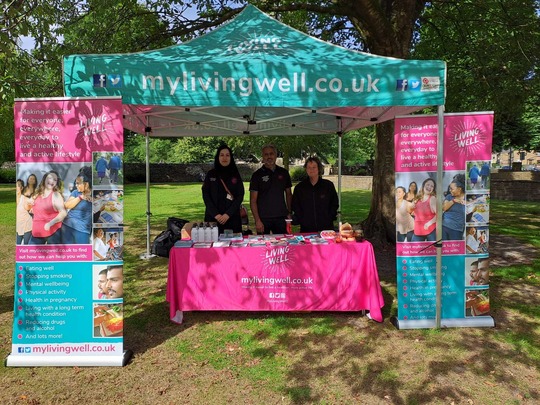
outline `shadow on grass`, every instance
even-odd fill
[[[471,399],[491,398],[505,402],[515,397],[516,393],[534,402],[540,400],[538,385],[538,313],[530,306],[540,306],[537,295],[531,302],[530,285],[520,280],[509,280],[495,273],[491,278],[490,295],[496,327],[489,329],[476,328],[439,330],[396,330],[389,320],[395,310],[395,253],[390,249],[376,254],[385,305],[382,312],[385,320],[382,324],[367,320],[358,313],[315,312],[305,313],[261,312],[187,312],[182,326],[169,321],[169,307],[165,300],[167,272],[167,259],[157,258],[146,261],[138,259],[138,254],[146,250],[143,235],[138,235],[130,245],[126,260],[129,269],[127,273],[125,347],[137,353],[143,353],[163,344],[177,345],[179,341],[187,347],[187,356],[212,356],[214,346],[199,348],[203,332],[192,328],[208,329],[225,342],[231,332],[241,336],[237,342],[242,349],[227,352],[220,341],[220,367],[234,370],[239,375],[266,362],[278,369],[280,383],[274,385],[267,382],[266,369],[251,377],[254,385],[264,383],[276,390],[294,404],[313,403],[366,402],[366,398],[379,402],[398,404],[461,403]],[[143,229],[146,218],[132,219],[133,229]],[[155,230],[167,219],[162,215],[151,219]],[[528,369],[531,382],[523,378],[527,373],[517,369]],[[275,358],[284,360],[285,366],[275,362]],[[170,347],[172,353],[179,352],[178,347]],[[506,397],[497,397],[495,393],[504,393]],[[254,323],[261,326],[250,327]]]
[[[490,287],[494,305],[493,314],[497,325],[495,329],[396,330],[389,322],[395,295],[395,276],[391,274],[391,260],[388,268],[380,270],[385,304],[383,311],[385,321],[381,324],[366,319],[358,313],[322,312],[299,313],[277,312],[187,312],[182,326],[169,321],[169,306],[165,301],[167,259],[156,258],[148,261],[137,261],[127,278],[131,286],[126,297],[131,314],[126,318],[125,332],[125,347],[137,353],[145,352],[183,334],[194,326],[227,324],[251,342],[265,342],[265,346],[251,350],[245,355],[261,361],[283,356],[287,359],[287,367],[282,372],[283,385],[275,387],[293,403],[317,403],[332,400],[332,395],[320,388],[328,380],[341,386],[345,398],[365,398],[367,394],[372,398],[397,404],[445,402],[449,399],[460,401],[471,396],[471,382],[457,381],[463,373],[475,375],[489,393],[489,384],[518,387],[523,384],[517,375],[506,372],[515,368],[516,363],[533,369],[538,368],[538,363],[530,351],[519,349],[535,345],[538,325],[522,305],[528,302],[526,293],[511,296],[502,278],[494,276]],[[244,323],[257,319],[263,324],[270,323],[275,330],[271,333],[265,330],[251,330],[234,322]],[[537,400],[540,395],[536,387],[530,387],[526,397]],[[514,316],[519,316],[519,322],[515,322]],[[232,362],[228,367],[238,367]],[[307,330],[303,335],[298,330]]]
[[[14,294],[0,297],[0,314],[11,312],[13,311],[14,307]]]

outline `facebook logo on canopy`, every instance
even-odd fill
[[[401,80],[397,80],[396,89],[398,91],[406,91],[408,88],[408,80],[406,79],[399,79]]]
[[[93,77],[93,85],[94,87],[98,87],[105,88],[106,86],[107,79],[107,75],[103,74],[94,74]]]

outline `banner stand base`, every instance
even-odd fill
[[[150,259],[158,256],[155,255],[150,253],[143,253],[139,255],[139,258],[142,259]]]
[[[460,318],[455,318],[441,319],[441,328],[470,327],[495,327],[494,319],[490,316],[480,316],[482,317]],[[407,329],[425,329],[430,328],[432,329],[436,327],[436,319],[410,320],[399,320],[395,317],[392,317],[390,321],[398,330]]]
[[[130,350],[125,350],[121,356],[76,356],[36,356],[15,354],[11,354],[6,358],[5,365],[7,367],[29,367],[54,366],[58,367],[67,366],[89,367],[108,366],[125,366],[129,361],[134,353]]]

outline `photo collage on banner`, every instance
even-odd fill
[[[6,365],[110,365],[123,357],[123,255],[124,241],[123,222],[124,196],[122,103],[120,98],[110,98],[76,99],[62,98],[17,100],[15,104],[15,139],[17,186],[15,296],[12,349]]]
[[[472,318],[489,316],[489,237],[490,175],[493,119],[492,113],[444,114],[443,195],[437,195],[437,155],[438,117],[433,115],[400,117],[395,119],[395,146],[396,154],[395,173],[397,274],[398,288],[398,321],[403,324],[426,325],[422,321],[436,319],[436,237],[437,203],[440,198],[442,205],[442,261],[441,318],[456,320],[460,323],[474,325]]]

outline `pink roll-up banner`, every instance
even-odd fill
[[[397,255],[398,311],[397,321],[401,329],[432,327],[436,316],[436,233],[437,199],[442,203],[442,257],[441,318],[443,326],[493,326],[494,322],[490,314],[489,277],[489,234],[490,178],[493,125],[493,113],[489,112],[444,114],[442,178],[443,195],[437,195],[438,116],[434,115],[397,117],[395,121],[396,248]]]
[[[16,198],[17,202],[14,313],[11,353],[5,362],[9,366],[121,366],[127,360],[123,345],[123,168],[122,164],[123,144],[122,102],[120,97],[97,98],[52,98],[16,100],[14,107],[16,169],[17,173]]]

